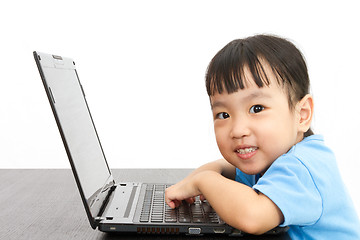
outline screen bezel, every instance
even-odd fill
[[[72,170],[75,179],[90,223],[93,229],[97,228],[97,223],[96,219],[101,212],[100,212],[112,186],[116,184],[109,167],[97,132],[86,100],[85,95],[76,70],[75,63],[72,59],[59,56],[34,51],[33,53],[41,78],[50,104],[67,154]],[[56,102],[54,98],[43,69],[46,67],[51,67],[72,69],[75,73],[77,78],[77,83],[81,89],[83,94],[82,94],[94,129],[108,172],[108,178],[101,187],[88,198],[86,198],[75,163],[67,142],[66,137],[59,118],[56,107]]]

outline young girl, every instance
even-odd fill
[[[305,62],[299,50],[290,42],[278,37],[266,35],[258,35],[252,37],[232,41],[216,54],[209,65],[206,76],[206,85],[213,113],[215,134],[219,149],[224,158],[201,166],[184,179],[166,190],[166,203],[173,208],[178,207],[183,199],[191,204],[198,195],[209,202],[224,221],[233,227],[252,234],[262,234],[279,225],[290,227],[288,233],[292,239],[360,239],[360,223],[354,207],[341,179],[334,155],[330,149],[324,145],[323,136],[314,135],[310,127],[314,110],[312,97],[309,93],[309,79]]]

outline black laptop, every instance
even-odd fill
[[[91,227],[104,232],[114,232],[148,234],[184,234],[191,235],[214,234],[223,234],[241,236],[242,232],[229,226],[219,218],[208,202],[198,200],[193,204],[183,203],[178,209],[172,209],[167,206],[164,200],[165,189],[169,185],[157,183],[127,182],[125,178],[120,182],[116,182],[111,173],[94,124],[76,68],[75,63],[71,58],[37,52],[33,52],[35,60],[62,139],[66,150],[67,154]],[[276,233],[277,229],[271,232]]]

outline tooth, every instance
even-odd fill
[[[257,148],[249,147],[251,148],[239,149],[237,151],[238,153],[243,154],[254,152],[256,149]]]

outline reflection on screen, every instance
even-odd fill
[[[45,67],[43,71],[48,84],[51,90],[55,103],[56,110],[68,148],[86,199],[90,197],[104,185],[110,174],[100,143],[89,112],[87,106],[75,69]]]

